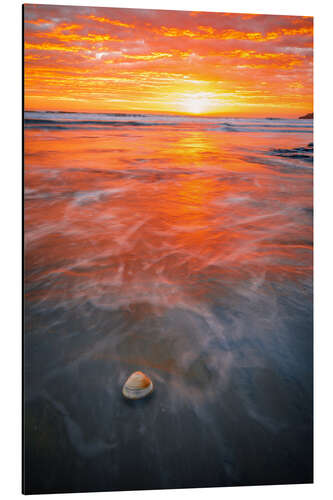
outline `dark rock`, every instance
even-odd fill
[[[313,116],[313,112],[311,113],[309,113],[303,116],[299,117],[299,119],[313,119],[314,115]]]

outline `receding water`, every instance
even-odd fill
[[[257,120],[140,115],[104,115],[25,112],[25,417],[25,485],[30,493],[293,483],[312,482],[312,120]],[[155,390],[151,397],[135,403],[124,400],[120,388],[131,372],[143,370],[154,382]]]

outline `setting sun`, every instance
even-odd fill
[[[179,102],[180,107],[183,112],[193,114],[202,114],[216,111],[216,109],[219,103],[211,94],[200,92],[201,93],[196,93],[185,95]]]

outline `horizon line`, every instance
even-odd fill
[[[132,115],[142,116],[146,115],[159,116],[180,116],[192,118],[226,118],[267,119],[299,119],[303,116],[310,114],[314,114],[314,111],[305,112],[300,116],[263,116],[251,115],[253,116],[245,115],[239,115],[231,116],[233,115],[210,114],[181,113],[175,112],[162,113],[158,112],[151,112],[128,111],[124,112],[114,111],[73,111],[41,109],[24,109],[23,107],[23,112],[58,113],[84,114],[109,115]]]

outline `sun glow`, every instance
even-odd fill
[[[210,112],[214,110],[220,104],[217,99],[215,94],[207,92],[198,92],[200,93],[184,94],[179,101],[179,106],[183,112],[194,114],[202,114]]]

